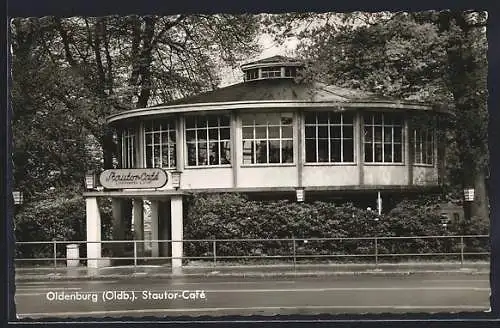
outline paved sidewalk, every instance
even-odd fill
[[[212,267],[198,263],[193,263],[182,268],[182,276],[194,276],[198,277],[211,276],[267,277],[280,276],[304,276],[345,275],[406,275],[418,273],[435,273],[444,274],[457,272],[475,274],[489,274],[490,263],[486,262],[468,262],[463,264],[447,262],[423,263],[418,262],[389,264],[342,264],[311,264],[291,265],[265,265],[257,266],[247,265],[243,266],[231,265],[224,265]],[[170,265],[140,265],[136,266],[118,266],[95,269],[84,267],[56,267],[16,268],[16,281],[41,281],[54,279],[58,280],[121,279],[144,277],[153,278],[166,278],[174,276]]]

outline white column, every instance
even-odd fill
[[[182,241],[183,239],[183,211],[182,196],[176,195],[171,197],[171,222],[172,246],[172,274],[182,274],[182,267],[183,245]]]
[[[159,226],[158,222],[159,214],[159,206],[158,201],[152,199],[150,207],[151,223],[151,239],[154,240],[158,240],[159,238]],[[159,246],[158,242],[152,242],[152,246],[151,253],[152,257],[158,257],[159,255]]]
[[[133,216],[134,226],[134,240],[144,241],[144,231],[143,212],[144,212],[142,199],[133,199],[133,212],[134,218]],[[137,242],[137,256],[144,256],[144,242]]]
[[[87,242],[96,241],[100,243],[87,243],[87,258],[96,258],[92,260],[87,260],[87,267],[92,268],[99,268],[99,260],[101,257],[101,220],[98,206],[96,197],[86,197],[86,226]]]

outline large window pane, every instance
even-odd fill
[[[365,114],[365,162],[385,162],[389,163],[398,162],[402,162],[402,154],[395,154],[395,145],[399,144],[398,149],[402,150],[402,121],[398,115],[385,113]],[[368,149],[373,150],[374,156],[367,154]],[[374,135],[372,137],[370,130],[373,130]]]
[[[354,147],[353,140],[344,140],[343,149],[343,161],[346,162],[353,162],[354,160]]]
[[[196,164],[201,166],[205,165],[208,165],[208,159],[207,142],[205,141],[198,141],[198,164]]]
[[[365,126],[365,136],[364,141],[367,142],[372,142],[373,140],[373,128],[370,126]]]
[[[306,162],[317,162],[316,145],[316,140],[314,139],[307,139],[305,140],[306,154]]]
[[[149,121],[145,122],[144,140],[145,154],[145,166],[149,168],[152,167],[175,168],[176,164],[175,152],[176,142],[176,138],[175,121],[162,119],[162,120]]]
[[[282,138],[288,138],[292,139],[293,137],[293,127],[289,126],[290,127],[284,126],[281,128],[282,132]]]
[[[197,159],[196,152],[196,143],[194,142],[191,142],[187,143],[188,161],[188,165],[192,166],[196,166],[197,164],[196,157]]]
[[[364,145],[365,155],[365,162],[373,162],[373,144],[371,143],[367,143]]]
[[[243,121],[242,133],[243,139],[243,164],[289,163],[290,159],[293,163],[293,147],[288,150],[289,145],[293,145],[293,114],[281,113],[258,113],[254,114],[245,114]],[[255,140],[255,144],[252,144]]]
[[[382,162],[383,157],[382,154],[382,145],[381,143],[377,143],[374,145],[375,153],[375,162]]]
[[[351,126],[343,126],[343,138],[346,139],[352,139],[353,137],[353,127]]]
[[[255,145],[256,147],[256,163],[268,163],[268,162],[267,153],[268,155],[267,148],[267,141],[257,141]]]
[[[280,137],[280,127],[270,126],[268,129],[269,134],[269,138],[275,139],[275,138],[279,139]]]
[[[384,146],[384,162],[391,162],[393,161],[392,156],[392,147],[390,143],[385,143]]]
[[[244,139],[253,139],[254,137],[253,132],[254,128],[252,127],[243,127],[242,130],[242,135]]]
[[[341,136],[342,130],[341,132],[342,128],[341,126],[334,126],[330,127],[330,136],[331,138],[340,139],[342,135]]]
[[[428,129],[425,127],[423,128],[418,128],[413,130],[414,141],[412,139],[414,150],[414,164],[433,164],[434,154],[434,148],[433,131]]]
[[[253,141],[246,140],[244,141],[243,142],[243,164],[251,164],[254,162],[253,159]]]
[[[332,140],[331,143],[331,156],[330,161],[333,162],[341,162],[341,140]]]
[[[195,141],[196,139],[196,131],[194,130],[190,130],[186,131],[186,138],[187,142]]]
[[[306,162],[340,162],[351,161],[352,154],[345,160],[342,155],[342,145],[345,140],[353,138],[353,127],[352,116],[348,116],[348,118],[344,120],[344,113],[328,112],[316,112],[316,120],[311,117],[313,113],[308,113],[309,116],[308,121],[313,122],[317,121],[319,124],[313,123],[306,124],[306,138],[311,139],[311,143],[306,141]],[[318,147],[316,151],[316,146]]]
[[[328,126],[318,126],[318,138],[328,138]]]
[[[291,140],[285,140],[283,141],[282,142],[282,162],[285,163],[293,163],[293,141]]]
[[[280,141],[278,140],[270,140],[269,143],[269,162],[272,163],[280,163]]]
[[[316,127],[312,126],[306,126],[305,129],[305,137],[308,138],[316,138]]]
[[[219,140],[219,129],[215,128],[210,128],[209,131],[209,140],[211,141],[215,141]]]
[[[231,156],[230,141],[222,141],[221,143],[220,141],[221,157],[221,164],[225,165],[226,164],[230,164],[231,162]]]
[[[186,117],[186,142],[188,149],[188,153],[187,166],[202,166],[213,165],[230,164],[230,155],[229,142],[223,143],[230,140],[230,120],[228,115],[210,115],[206,116],[190,116]]]
[[[394,162],[402,162],[402,144],[395,144],[394,147]]]
[[[220,164],[219,161],[219,153],[220,155],[219,146],[219,142],[210,142],[209,145],[209,165],[216,165]]]
[[[230,140],[230,128],[220,128],[220,139],[223,140]]]
[[[327,139],[319,139],[317,140],[318,144],[318,162],[329,162],[329,140]]]
[[[267,128],[265,127],[255,127],[255,138],[258,139],[263,139],[267,138]]]
[[[329,121],[329,112],[318,112],[317,114],[317,118],[318,124],[323,124],[327,125]]]

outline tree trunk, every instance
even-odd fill
[[[474,184],[475,194],[474,200],[471,204],[471,220],[479,220],[485,223],[485,225],[489,225],[489,199],[487,190],[486,185],[486,177],[485,170],[478,170],[475,174],[474,180]]]

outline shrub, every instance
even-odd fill
[[[362,254],[374,254],[374,240],[358,240],[352,241],[340,240],[326,241],[313,238],[336,238],[401,236],[400,237],[445,235],[452,234],[452,230],[444,228],[436,211],[437,202],[427,199],[405,200],[396,205],[390,212],[379,216],[373,211],[358,208],[351,203],[338,203],[319,201],[308,203],[300,203],[282,200],[276,201],[257,201],[249,200],[243,196],[234,194],[192,195],[186,205],[185,239],[296,239],[296,252],[301,255]],[[392,239],[378,241],[378,254],[452,252],[457,242],[450,239],[443,240],[431,239]],[[230,256],[260,254],[265,255],[292,255],[293,243],[285,241],[277,242],[253,241],[251,242],[219,242],[217,248],[217,256]],[[207,251],[207,245],[202,243],[198,245],[190,243],[185,249],[188,256],[212,255],[212,250]],[[481,248],[477,241],[470,247]],[[305,243],[303,239],[312,239]]]

